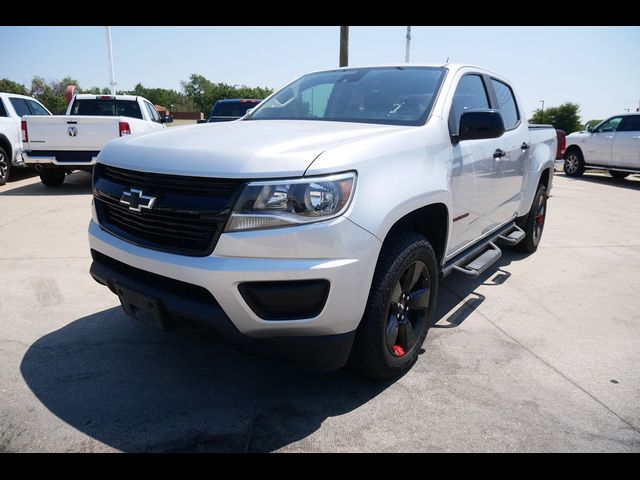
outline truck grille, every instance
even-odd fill
[[[135,171],[97,164],[94,170],[93,187],[96,211],[100,225],[114,235],[137,245],[173,253],[195,256],[206,256],[212,252],[228,218],[230,210],[243,185],[244,180],[168,175]],[[141,190],[144,196],[156,198],[151,208],[141,208],[138,212],[120,201],[124,193],[132,188]]]

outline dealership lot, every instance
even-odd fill
[[[78,171],[59,189],[46,189],[36,177],[24,175],[0,188],[0,451],[628,451],[640,451],[640,275],[640,176],[620,181],[603,174],[590,174],[575,180],[556,174],[543,240],[538,252],[530,257],[506,251],[498,263],[475,281],[454,274],[441,284],[436,324],[430,331],[417,366],[395,382],[373,383],[347,371],[324,374],[303,372],[226,350],[203,331],[184,329],[163,334],[124,316],[115,296],[88,276],[90,261],[86,230],[90,215],[90,175]]]

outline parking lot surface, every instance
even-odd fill
[[[640,176],[618,181],[600,173],[573,180],[557,173],[539,252],[529,256],[506,251],[497,264],[476,280],[453,274],[443,281],[438,301],[437,322],[430,330],[422,354],[411,372],[392,382],[372,383],[347,370],[331,373],[304,372],[226,350],[201,330],[181,329],[164,334],[126,317],[113,294],[89,278],[90,257],[86,231],[90,216],[90,174],[77,172],[60,189],[46,189],[36,177],[24,175],[0,188],[0,451],[81,452],[126,451],[640,451],[640,207]]]

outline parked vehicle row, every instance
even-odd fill
[[[448,64],[435,66],[392,66],[337,69],[306,74],[272,95],[239,121],[184,127],[148,135],[124,137],[109,142],[99,154],[93,177],[94,202],[89,230],[93,278],[118,295],[125,313],[164,330],[188,323],[206,323],[232,343],[291,359],[310,368],[335,369],[349,363],[371,377],[384,378],[402,373],[414,364],[433,318],[440,278],[455,271],[475,278],[501,257],[500,243],[531,253],[537,250],[544,229],[558,136],[552,126],[529,126],[511,84],[503,76],[475,67]]]
[[[23,164],[23,149],[21,135],[21,119],[23,115],[44,116],[50,116],[51,112],[38,101],[34,98],[18,94],[0,93],[0,185],[5,184],[10,175],[12,167]]]
[[[564,157],[564,170],[566,175],[572,177],[579,177],[588,169],[606,170],[614,178],[624,178],[633,173],[640,173],[640,113],[629,113],[610,117],[594,127],[588,126],[586,130],[573,133],[567,137],[567,145]]]

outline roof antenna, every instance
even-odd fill
[[[445,64],[448,64],[449,62],[449,57],[447,57]]]

